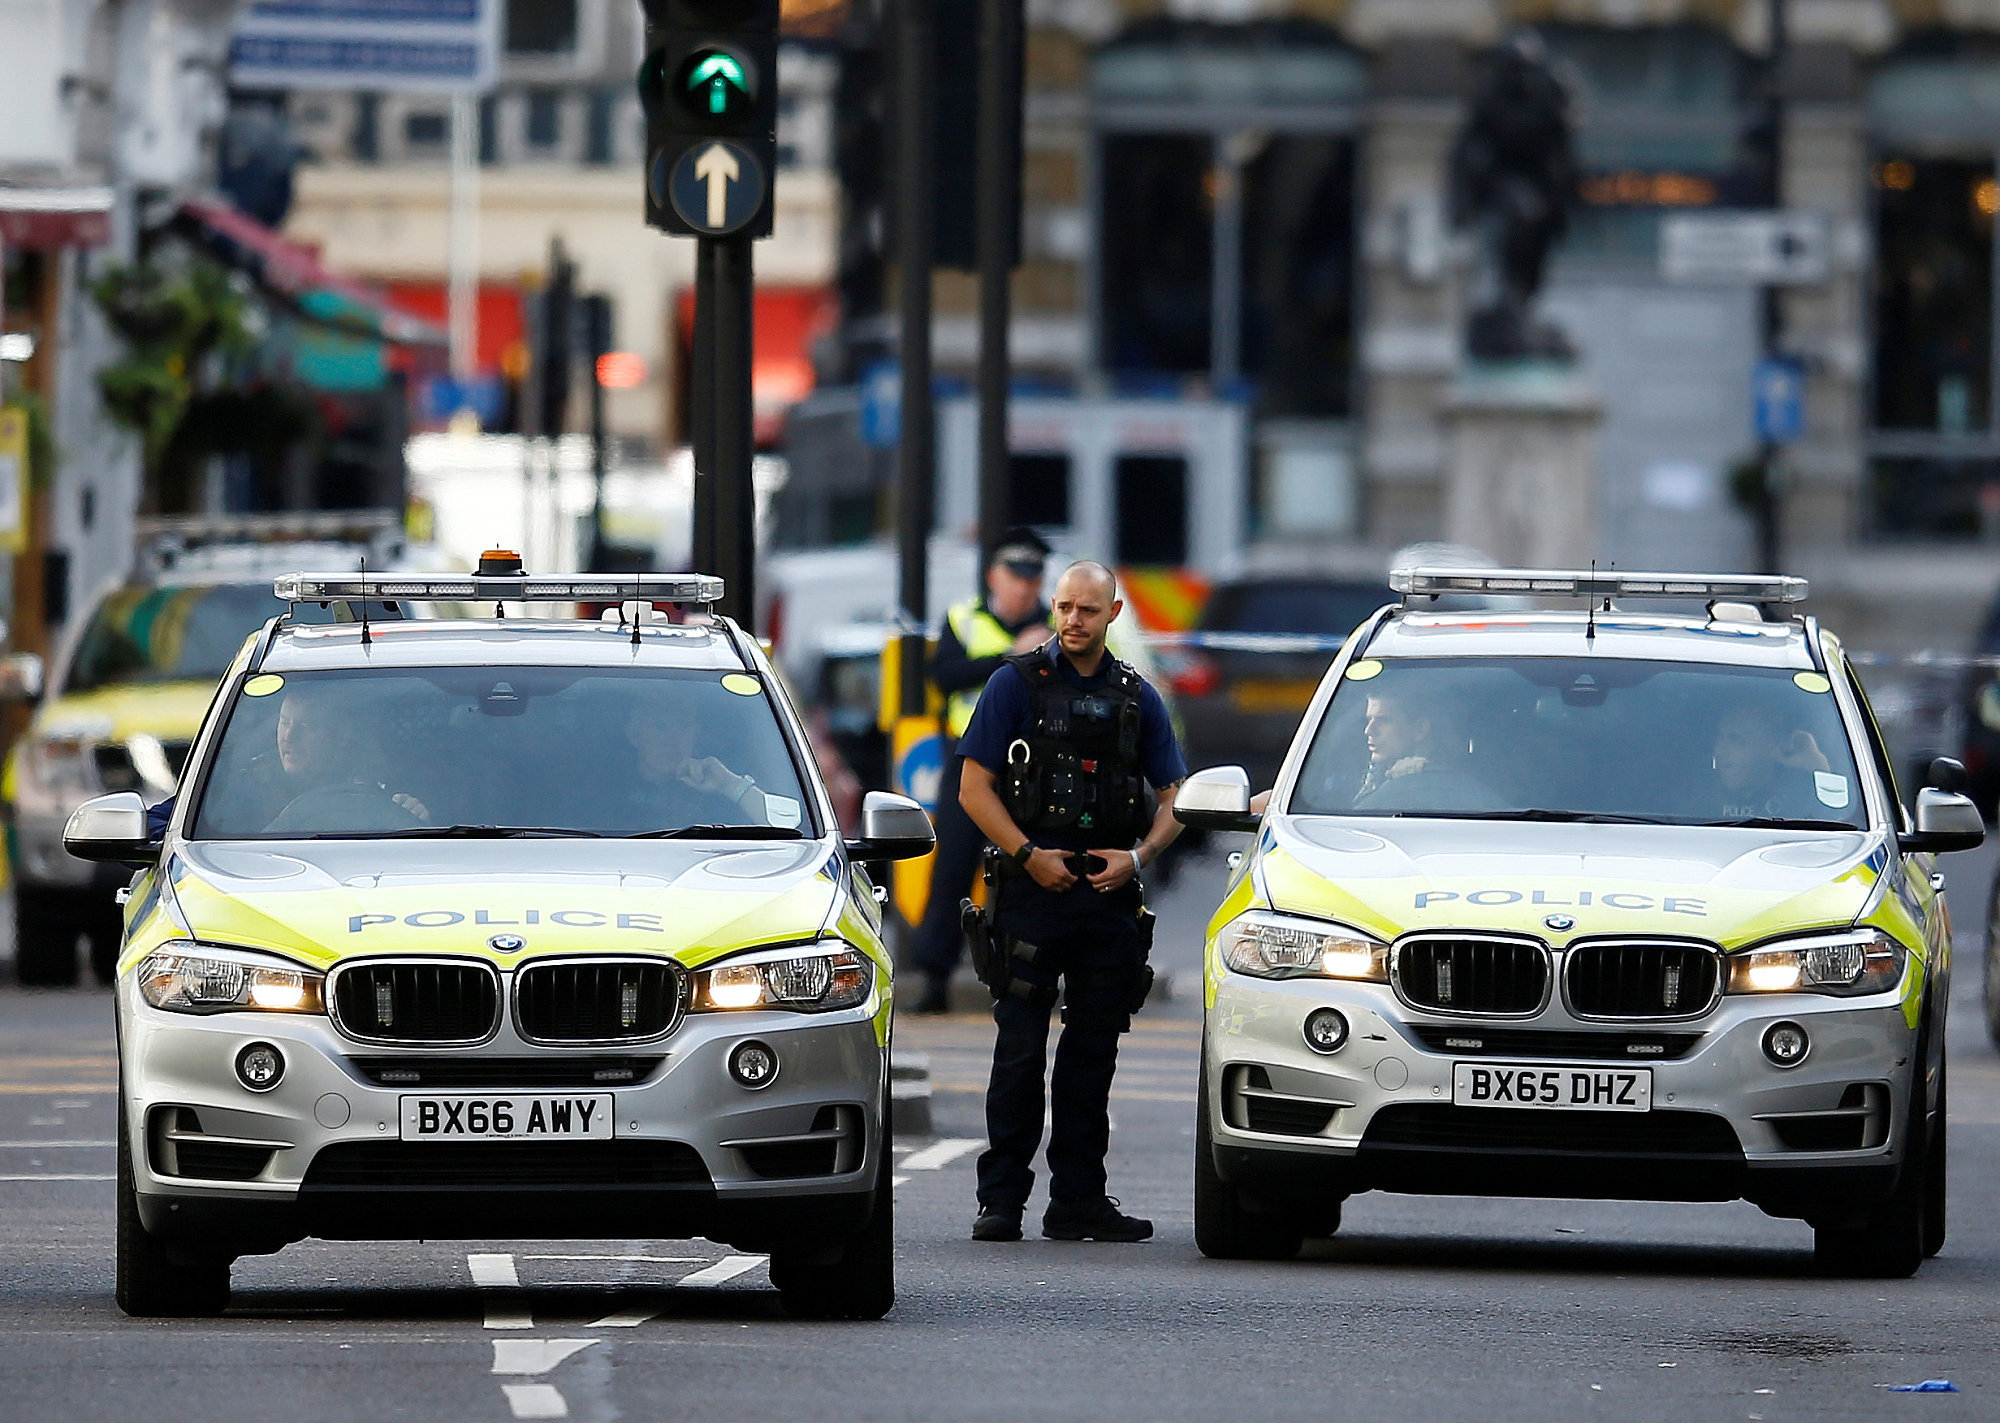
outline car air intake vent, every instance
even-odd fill
[[[348,1188],[448,1190],[474,1192],[523,1187],[708,1186],[711,1180],[699,1153],[688,1144],[651,1140],[600,1140],[563,1142],[558,1150],[539,1142],[409,1142],[372,1140],[332,1143],[316,1153],[302,1183],[305,1190]]]
[[[1680,943],[1610,942],[1574,945],[1567,954],[1566,979],[1571,1009],[1580,1016],[1598,1018],[1675,1018],[1696,1016],[1707,1011],[1715,1002],[1720,981],[1718,954],[1706,946]]]
[[[1540,943],[1528,940],[1450,936],[1406,940],[1397,946],[1395,956],[1396,983],[1404,998],[1416,1006],[1442,1011],[1469,1014],[1528,1015],[1539,1010],[1546,996],[1549,976],[1547,953]]]
[[[647,1081],[664,1059],[657,1057],[409,1057],[350,1057],[347,1062],[371,1081],[388,1087],[515,1088],[629,1087]]]
[[[1408,1029],[1423,1045],[1433,1051],[1461,1056],[1623,1060],[1630,1061],[1672,1060],[1684,1057],[1698,1045],[1704,1035],[1698,1032],[1661,1033],[1627,1033],[1608,1031],[1552,1031],[1527,1028],[1417,1024]]]
[[[651,1039],[662,1036],[677,1026],[683,998],[677,967],[663,960],[555,960],[531,963],[520,968],[516,981],[516,1009],[522,1037],[535,1041],[571,1043]]]
[[[485,964],[470,962],[405,962],[369,960],[336,969],[332,997],[336,1024],[348,1037],[367,1042],[427,1044],[477,1043],[491,1036],[498,1024],[499,984],[496,972]]]

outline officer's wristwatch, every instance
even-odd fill
[[[1014,862],[1021,867],[1025,867],[1037,847],[1031,840],[1023,843],[1011,856]]]

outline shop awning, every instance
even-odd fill
[[[103,246],[109,241],[110,219],[115,197],[109,187],[34,187],[0,186],[0,243],[15,249],[48,250],[68,247],[89,248]]]
[[[395,308],[380,291],[330,270],[311,248],[288,239],[219,201],[186,199],[179,207],[177,221],[184,233],[210,254],[246,273],[263,288],[310,320],[397,345],[443,347],[449,343],[445,330]],[[338,298],[339,317],[329,317],[312,308],[324,305],[324,299],[308,304],[307,299],[325,292]]]

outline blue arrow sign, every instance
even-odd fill
[[[1755,435],[1760,442],[1779,446],[1797,441],[1803,433],[1805,371],[1796,357],[1775,355],[1763,358],[1756,365],[1753,376],[1753,396]]]
[[[739,145],[720,139],[705,142],[681,154],[669,173],[663,173],[665,155],[656,161],[653,177],[656,198],[667,200],[683,220],[702,234],[723,235],[745,227],[761,209],[766,192],[764,171],[755,156]]]

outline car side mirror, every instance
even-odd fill
[[[40,655],[32,653],[14,653],[0,657],[0,701],[21,701],[32,702],[40,699],[44,690],[45,664]]]
[[[1248,832],[1257,830],[1261,818],[1250,809],[1251,794],[1247,772],[1240,766],[1223,766],[1203,769],[1188,777],[1175,794],[1173,810],[1176,819],[1186,826],[1206,830]]]
[[[921,857],[930,853],[936,845],[935,829],[929,815],[916,801],[903,796],[881,791],[868,791],[863,800],[859,837],[845,841],[846,850],[852,858],[863,861],[901,860]]]
[[[1983,843],[1985,828],[1983,818],[1974,803],[1965,795],[1926,786],[1918,794],[1914,814],[1914,831],[1899,837],[1900,847],[1906,851],[1940,853],[1972,849]]]
[[[76,858],[92,861],[144,865],[153,863],[158,857],[161,842],[148,834],[146,805],[137,793],[126,791],[96,797],[81,804],[67,822],[63,839],[65,850]]]
[[[1925,785],[1948,793],[1963,795],[1968,791],[1970,784],[1969,772],[1960,761],[1950,757],[1938,756],[1929,761],[1925,776]]]

